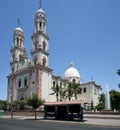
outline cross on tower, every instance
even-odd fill
[[[18,27],[20,27],[20,19],[18,19]]]
[[[40,0],[40,9],[42,6],[42,0]]]

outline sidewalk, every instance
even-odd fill
[[[96,125],[109,126],[116,127],[120,127],[120,115],[103,115],[99,114],[101,115],[97,114],[95,115],[93,114],[85,114],[84,117],[84,122],[74,122],[76,121],[71,122],[65,121],[67,123],[78,123],[83,124]],[[24,120],[29,119],[34,119],[34,116],[14,116],[14,119]],[[54,121],[55,123],[55,120],[46,120],[42,118],[44,117],[37,116],[37,122],[38,120],[43,121]],[[0,118],[9,119],[12,117],[9,115],[4,115]],[[63,122],[61,121],[56,121],[59,122]]]

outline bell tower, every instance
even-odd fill
[[[24,44],[24,35],[23,31],[20,26],[20,22],[18,19],[18,27],[14,30],[13,39],[13,45],[10,51],[11,51],[11,57],[10,62],[11,72],[12,74],[16,72],[17,70],[17,68],[22,59],[22,55],[25,53]]]
[[[35,15],[34,22],[35,30],[31,37],[32,39],[32,47],[31,51],[32,59],[32,63],[33,65],[37,65],[38,64],[42,66],[47,67],[49,66],[48,55],[49,57],[49,45],[48,40],[49,42],[49,37],[47,33],[46,32],[46,25],[47,21],[46,19],[46,15],[42,8],[41,3],[40,1],[40,6]]]

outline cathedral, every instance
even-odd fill
[[[64,76],[64,77],[52,75],[52,73],[53,69],[49,67],[49,36],[46,31],[47,23],[46,17],[46,13],[44,11],[40,5],[40,8],[36,11],[34,19],[34,31],[31,36],[32,41],[31,52],[31,61],[28,57],[24,45],[24,33],[19,23],[18,25],[15,29],[13,35],[13,44],[10,50],[11,55],[10,60],[10,72],[8,76],[7,75],[8,80],[7,93],[7,99],[8,103],[9,103],[15,100],[23,100],[30,96],[34,93],[37,93],[38,97],[43,99],[48,102],[55,101],[56,101],[56,96],[50,94],[53,92],[51,88],[56,84],[62,88],[65,88],[66,81],[78,83],[80,84],[81,92],[82,93],[78,95],[78,99],[76,100],[82,100],[86,104],[85,107],[88,108],[91,106],[91,101],[95,107],[99,102],[99,97],[101,93],[101,87],[98,85],[93,81],[92,81],[85,83],[81,83],[81,78],[78,70],[75,68],[73,63],[71,63],[69,68],[65,71]],[[71,100],[75,100],[74,95]],[[65,100],[67,99],[62,99]]]

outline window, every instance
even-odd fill
[[[15,59],[15,54],[13,54],[13,57],[12,55],[13,58],[13,62]]]
[[[21,86],[21,79],[19,79],[18,84],[19,89]]]
[[[12,68],[12,73],[14,73],[14,68]]]
[[[40,21],[39,27],[40,25],[40,31],[42,28],[42,23]]]
[[[47,42],[43,41],[43,48],[44,52],[46,49],[46,43]]]
[[[74,84],[76,82],[74,78],[73,81]]]
[[[22,60],[22,55],[20,53],[19,58],[20,63]]]
[[[82,92],[82,88],[79,89],[80,95]]]
[[[55,81],[53,81],[53,86],[55,86]]]
[[[20,99],[20,100],[24,100],[24,99],[23,95]]]
[[[38,64],[37,63],[37,59],[38,59],[36,55],[34,58],[34,65]]]
[[[20,47],[22,47],[22,39],[20,39]]]
[[[35,50],[37,50],[37,43],[34,44]]]
[[[19,45],[19,38],[17,38],[17,45]]]
[[[86,93],[86,88],[84,88],[84,93]]]
[[[36,83],[34,82],[33,80],[32,84]]]
[[[34,60],[34,65],[38,64],[37,63],[37,59]]]
[[[62,83],[60,83],[60,87],[62,87]]]
[[[43,63],[44,67],[46,64],[46,60],[47,59],[43,58]]]
[[[24,85],[26,88],[27,84],[27,76],[24,80]]]

